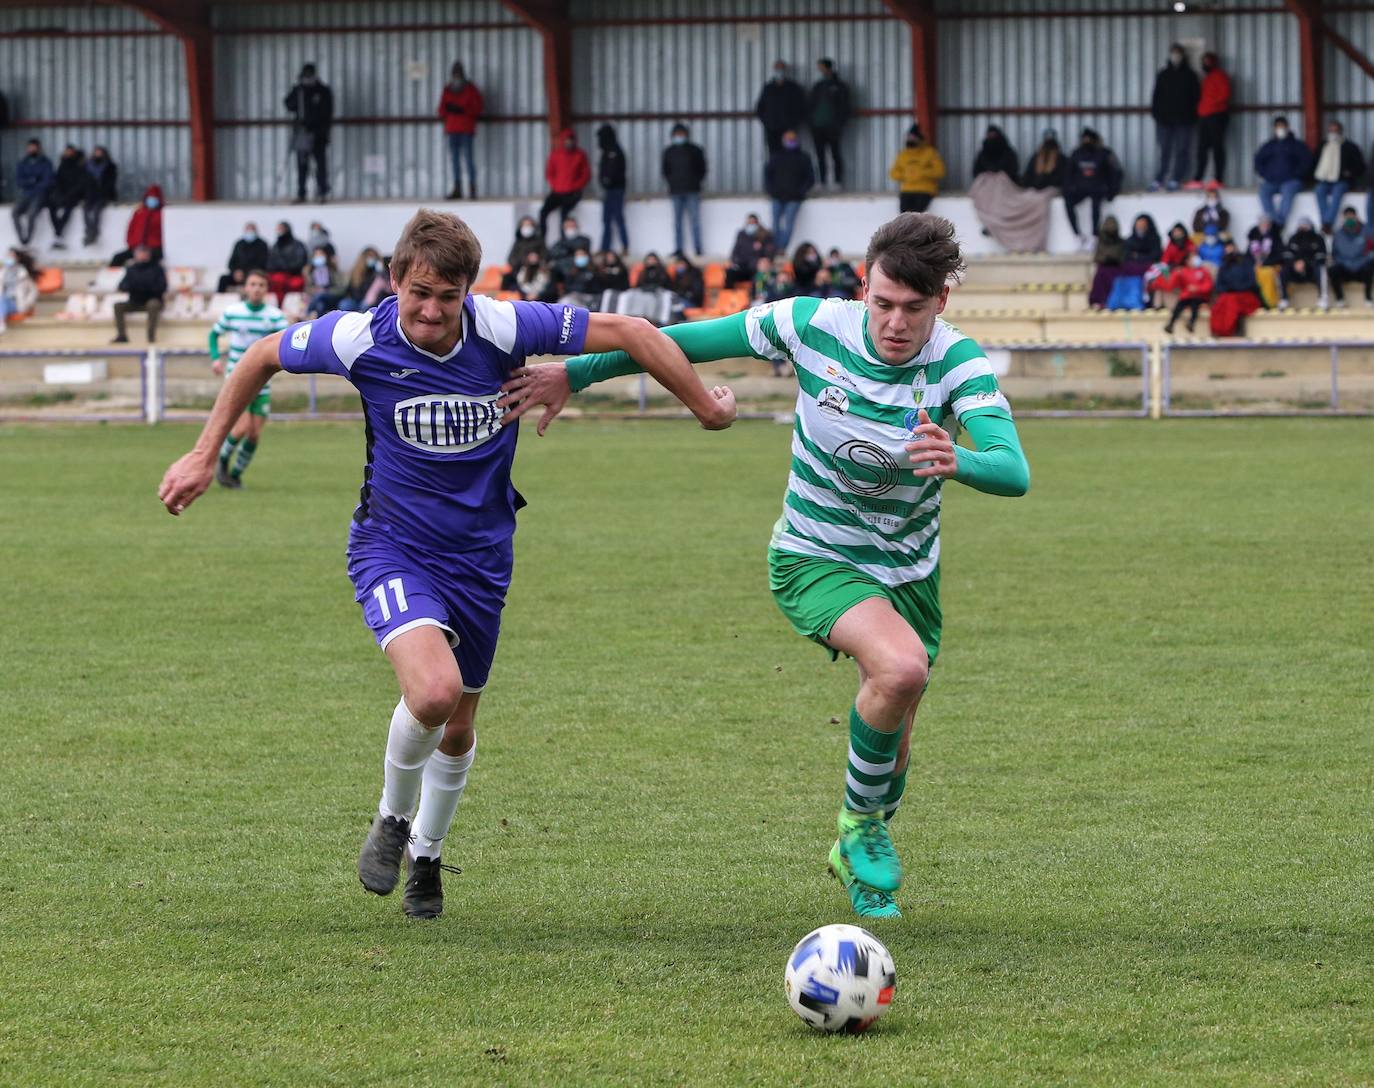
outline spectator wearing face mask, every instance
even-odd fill
[[[810,90],[808,106],[808,119],[815,146],[821,188],[829,188],[828,179],[827,156],[833,161],[833,188],[837,191],[842,187],[844,170],[842,143],[843,132],[850,115],[850,92],[847,84],[839,78],[831,58],[822,58],[817,63],[818,79]]]
[[[1001,128],[995,125],[989,125],[973,165],[972,173],[975,178],[985,173],[997,172],[1005,174],[1013,183],[1019,182],[1019,160],[1015,148],[1010,144]]]
[[[1328,122],[1326,140],[1318,154],[1313,171],[1316,199],[1323,232],[1332,235],[1341,203],[1347,192],[1363,178],[1366,168],[1365,160],[1357,144],[1345,138],[1343,127],[1339,121]]]
[[[353,265],[336,306],[340,310],[354,311],[362,309],[362,303],[378,275],[384,271],[384,265],[378,250],[372,246],[367,246],[359,254]]]
[[[1206,193],[1203,204],[1196,210],[1192,222],[1192,230],[1195,235],[1203,234],[1210,225],[1219,233],[1228,231],[1230,223],[1230,214],[1221,201],[1220,193],[1213,187]]]
[[[63,236],[67,225],[76,208],[84,198],[86,191],[85,157],[83,152],[73,144],[67,144],[62,151],[57,167],[48,205],[49,214],[55,237],[53,244],[53,249],[65,249],[66,245]]]
[[[751,303],[756,304],[765,302],[769,293],[771,293],[775,276],[772,259],[768,257],[760,257],[757,263],[756,269],[750,285]]]
[[[1338,307],[1345,308],[1344,284],[1349,281],[1363,284],[1366,307],[1374,306],[1374,239],[1359,219],[1355,208],[1351,206],[1344,209],[1341,224],[1332,237],[1332,257],[1329,272],[1330,285]]]
[[[515,272],[514,288],[525,301],[552,301],[551,293],[553,286],[550,270],[538,252],[529,251]]]
[[[1259,188],[1259,200],[1264,213],[1281,228],[1286,224],[1295,199],[1312,168],[1312,155],[1307,146],[1293,135],[1285,116],[1276,116],[1273,123],[1273,138],[1265,142],[1255,153],[1254,167],[1261,180]],[[1276,195],[1280,201],[1275,205]]]
[[[1193,253],[1184,265],[1173,270],[1167,282],[1166,288],[1180,293],[1164,332],[1171,335],[1179,318],[1186,310],[1189,314],[1186,330],[1190,333],[1194,331],[1201,305],[1210,299],[1214,286],[1213,278],[1198,254]]]
[[[557,210],[562,218],[566,218],[580,201],[584,190],[591,178],[590,164],[587,155],[578,145],[575,132],[570,127],[561,132],[546,162],[545,175],[550,190],[543,203],[538,215],[540,237],[547,237],[547,218]]]
[[[624,212],[627,166],[625,154],[618,140],[614,126],[603,123],[597,130],[596,135],[599,151],[598,180],[603,192],[601,250],[606,251],[612,250],[614,233],[619,232],[622,253],[628,255],[629,251],[628,235]]]
[[[117,167],[104,146],[96,145],[86,161],[86,189],[82,204],[84,228],[83,245],[90,246],[96,244],[99,239],[102,218],[105,207],[117,199]]]
[[[289,224],[283,221],[278,223],[276,230],[276,238],[269,253],[266,268],[269,274],[269,285],[279,307],[286,293],[301,291],[304,287],[304,273],[308,258],[306,247],[295,237]]]
[[[725,286],[730,289],[742,282],[751,281],[761,260],[771,258],[775,251],[772,235],[761,223],[757,215],[751,213],[738,233],[731,251],[730,261],[725,272]]]
[[[1171,191],[1177,190],[1187,175],[1197,119],[1201,88],[1196,72],[1190,66],[1182,46],[1176,43],[1170,47],[1168,63],[1157,75],[1152,97],[1151,113],[1156,125],[1156,135],[1160,158],[1159,169],[1149,191],[1157,191],[1166,186]]]
[[[309,250],[323,249],[330,258],[336,258],[336,250],[328,230],[318,221],[312,221],[310,224],[306,243]]]
[[[37,269],[31,256],[23,249],[11,247],[5,254],[0,272],[0,329],[6,323],[28,315],[35,307],[38,293],[35,282]]]
[[[533,253],[537,255],[542,263],[546,256],[547,250],[544,240],[539,233],[534,219],[530,216],[524,216],[518,223],[512,245],[508,253],[507,262],[508,267],[501,284],[503,290],[516,290],[516,275],[525,263],[529,254]]]
[[[125,265],[133,258],[135,249],[140,246],[148,246],[155,261],[162,262],[163,250],[162,212],[163,207],[162,190],[159,185],[150,185],[145,191],[141,204],[132,214],[126,233],[127,248],[111,256],[110,266],[115,267]]]
[[[598,291],[623,291],[629,289],[629,278],[628,271],[621,259],[614,251],[607,249],[597,254],[593,262],[597,275],[596,283]]]
[[[1203,73],[1197,110],[1198,135],[1194,178],[1183,187],[1189,189],[1202,189],[1209,153],[1212,158],[1214,171],[1213,177],[1217,185],[1223,184],[1226,160],[1225,137],[1229,123],[1232,88],[1230,76],[1221,68],[1217,53],[1209,52],[1203,55],[1201,64]]]
[[[774,64],[771,78],[761,90],[755,105],[755,113],[763,128],[765,137],[766,161],[781,149],[784,132],[798,130],[805,121],[807,112],[807,96],[802,87],[788,77],[786,61],[778,60]]]
[[[765,188],[772,201],[774,242],[779,251],[786,250],[801,206],[815,183],[815,175],[810,156],[800,149],[800,144],[796,131],[790,130],[783,134],[782,148],[770,158],[765,169]]]
[[[1177,222],[1169,229],[1168,242],[1163,251],[1161,259],[1172,270],[1187,264],[1188,259],[1196,252],[1196,248],[1182,222]]]
[[[600,293],[597,283],[597,273],[592,264],[588,246],[578,246],[571,259],[569,268],[563,278],[563,287],[564,293],[559,300],[560,304],[594,308]]]
[[[1279,270],[1283,259],[1285,247],[1281,231],[1277,223],[1267,215],[1261,215],[1257,223],[1247,234],[1247,249],[1255,270],[1255,275],[1261,296],[1267,306],[1277,306],[1280,299]]]
[[[55,178],[53,164],[42,152],[41,143],[37,140],[28,140],[24,155],[19,161],[16,168],[17,199],[12,209],[12,218],[17,236],[22,247],[28,245],[32,238],[35,224],[43,208],[47,206]]]
[[[814,283],[816,275],[822,265],[820,255],[815,245],[809,242],[802,242],[795,250],[792,259],[793,276],[801,293],[809,292]]]
[[[692,263],[686,254],[679,251],[671,255],[669,267],[669,288],[681,301],[683,307],[701,307],[704,302],[704,280],[701,270]]]
[[[297,162],[297,195],[294,203],[306,202],[307,182],[311,160],[315,163],[317,200],[322,203],[327,200],[330,189],[327,166],[327,154],[334,109],[332,90],[318,78],[316,66],[311,62],[302,66],[298,80],[284,99],[285,109],[293,115],[292,148]]]
[[[938,150],[926,140],[923,132],[916,123],[909,128],[905,138],[905,145],[895,158],[889,172],[889,177],[899,185],[899,212],[925,212],[938,192],[940,182],[946,174],[946,167]]]
[[[548,259],[555,276],[567,278],[570,274],[576,252],[580,249],[590,253],[592,248],[589,237],[582,232],[576,218],[569,216],[563,219],[560,239],[548,250]]]
[[[1328,304],[1328,292],[1326,280],[1327,246],[1324,237],[1315,228],[1311,218],[1303,217],[1286,245],[1280,272],[1280,293],[1279,310],[1289,309],[1289,287],[1293,284],[1309,283],[1318,286],[1319,303],[1324,309]]]
[[[147,342],[154,343],[168,281],[162,266],[149,245],[139,244],[134,247],[133,260],[128,264],[118,289],[128,295],[127,300],[115,303],[113,309],[116,328],[116,335],[112,343],[128,343],[126,326],[127,314],[131,312],[147,312]]]
[[[838,248],[832,248],[828,254],[824,266],[828,273],[832,284],[843,293],[843,297],[850,298],[856,297],[860,285],[857,273],[853,265],[845,259]]]
[[[1201,241],[1197,243],[1197,251],[1204,263],[1214,267],[1220,265],[1224,252],[1224,244],[1216,225],[1209,223],[1204,232]]]
[[[217,290],[222,293],[237,291],[243,285],[249,272],[266,267],[269,254],[269,248],[265,240],[260,237],[255,223],[250,222],[245,225],[243,233],[235,242],[228,263],[228,271],[219,278]]]
[[[661,173],[668,185],[673,211],[676,252],[682,252],[686,249],[683,226],[684,216],[690,224],[693,245],[698,257],[704,253],[701,237],[700,206],[702,184],[707,174],[707,163],[702,147],[690,141],[688,126],[679,122],[672,127],[670,144],[664,149],[661,159]]]
[[[1103,204],[1112,201],[1119,194],[1122,178],[1122,169],[1114,152],[1105,146],[1099,134],[1093,128],[1084,128],[1080,136],[1080,143],[1070,156],[1064,180],[1063,195],[1065,210],[1072,230],[1089,247],[1097,234]],[[1085,238],[1081,231],[1076,208],[1084,200],[1090,200],[1092,233]]]
[[[1104,309],[1115,279],[1120,275],[1125,253],[1125,247],[1119,231],[1119,225],[1115,216],[1108,216],[1102,222],[1097,235],[1093,258],[1095,269],[1088,297],[1090,309],[1099,310]]]
[[[1055,128],[1047,128],[1043,131],[1041,144],[1028,160],[1021,181],[1022,187],[1030,189],[1063,189],[1068,173],[1068,162],[1062,151]]]
[[[314,247],[310,261],[304,272],[305,288],[310,297],[307,311],[309,316],[318,317],[335,309],[340,301],[345,287],[345,282],[340,274],[333,255],[321,247]]]
[[[1259,290],[1251,260],[1232,242],[1227,242],[1221,266],[1216,277],[1215,293],[1209,318],[1212,335],[1219,337],[1238,335],[1243,331],[1243,319],[1262,308]]]
[[[449,200],[462,199],[460,178],[465,161],[468,180],[468,200],[477,199],[476,171],[473,149],[476,125],[484,109],[484,98],[477,86],[468,80],[462,63],[456,61],[451,65],[450,77],[443,90],[438,108],[439,117],[443,120],[452,166],[453,186],[448,195]]]
[[[635,280],[634,286],[639,289],[654,289],[667,288],[671,285],[668,273],[656,252],[651,251],[645,255],[639,274]]]

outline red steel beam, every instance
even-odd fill
[[[910,36],[912,80],[912,101],[914,117],[929,141],[936,142],[939,116],[937,75],[938,23],[933,0],[885,0],[886,6],[892,14],[907,24]]]
[[[1316,147],[1321,139],[1322,122],[1323,76],[1323,23],[1320,10],[1320,0],[1286,0],[1286,6],[1298,21],[1304,124],[1304,134],[1310,146]]]
[[[1337,49],[1343,53],[1365,72],[1370,78],[1374,79],[1374,63],[1345,37],[1333,28],[1323,19],[1322,26],[1325,35]]]
[[[550,135],[555,136],[571,123],[572,52],[568,0],[502,0],[502,4],[541,34]]]

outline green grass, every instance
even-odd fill
[[[788,1010],[781,986],[785,953],[814,925],[848,919],[846,900],[822,872],[840,792],[852,671],[791,634],[767,594],[762,553],[783,492],[788,429],[759,423],[714,436],[677,423],[560,423],[544,441],[526,434],[516,477],[527,496],[505,636],[479,720],[479,760],[451,842],[448,912],[438,923],[406,924],[397,901],[364,895],[352,867],[376,794],[394,683],[353,605],[341,555],[363,450],[357,425],[272,426],[241,494],[212,493],[179,521],[164,515],[153,494],[165,464],[191,440],[189,427],[0,427],[0,548],[6,621],[0,629],[0,798],[0,1083],[17,1085],[908,1084],[1369,1084],[1374,1078],[1374,890],[1370,804],[1374,762],[1371,428],[1364,420],[1024,423],[1034,489],[1016,502],[949,489],[944,544],[945,646],[921,717],[907,804],[895,828],[908,870],[904,922],[880,927],[900,971],[895,1006],[868,1037],[811,1034]]]

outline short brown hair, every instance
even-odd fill
[[[937,295],[951,278],[957,280],[965,266],[953,225],[949,220],[927,213],[905,212],[888,222],[872,235],[865,258],[866,270],[871,277],[872,270],[879,265],[886,276],[927,296]]]
[[[469,289],[477,280],[481,262],[481,246],[471,229],[458,216],[428,209],[419,209],[406,225],[393,251],[390,267],[397,284],[402,283],[416,264],[426,265],[441,279],[454,283],[463,282]]]
[[[254,278],[260,278],[270,284],[270,278],[269,273],[261,269],[252,269],[245,275],[244,283],[246,284],[247,280]]]

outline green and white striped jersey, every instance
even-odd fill
[[[752,308],[745,318],[750,345],[759,356],[793,364],[799,383],[790,472],[783,513],[774,530],[771,547],[787,553],[839,560],[889,586],[927,579],[938,566],[941,479],[916,477],[906,449],[922,408],[953,437],[961,420],[978,414],[1010,418],[1010,407],[981,348],[955,327],[937,318],[931,339],[914,359],[898,367],[882,362],[866,333],[866,309],[862,302],[795,298]]]
[[[255,310],[242,300],[229,306],[211,328],[215,336],[227,336],[229,341],[225,377],[232,373],[237,363],[249,346],[257,340],[289,327],[289,323],[280,309],[266,302]]]

